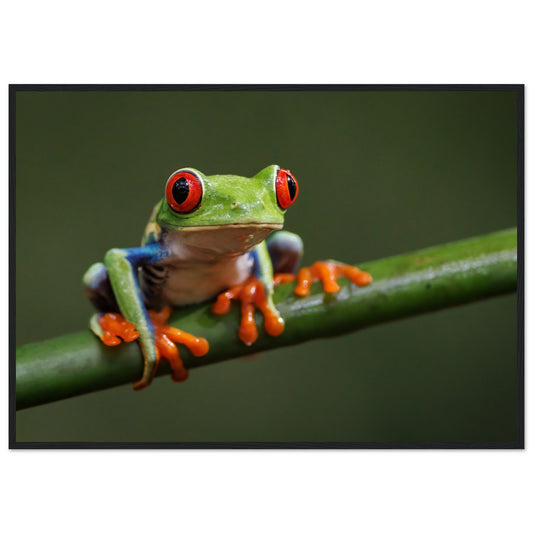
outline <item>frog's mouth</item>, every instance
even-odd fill
[[[266,228],[271,230],[278,230],[283,227],[283,223],[261,223],[248,222],[244,223],[221,224],[217,225],[207,225],[187,226],[179,227],[180,231],[188,232],[189,231],[196,231],[211,230],[222,231],[226,229],[247,229]]]
[[[282,229],[283,224],[275,223],[233,223],[235,224],[212,225],[196,226],[181,228],[178,233],[181,244],[199,256],[206,257],[237,256],[250,251],[267,237],[272,231]]]

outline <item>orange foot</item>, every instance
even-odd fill
[[[206,339],[197,337],[176,328],[167,325],[171,310],[169,306],[158,312],[147,311],[154,326],[154,337],[157,360],[153,375],[157,369],[161,357],[166,358],[169,362],[172,372],[171,376],[174,381],[185,381],[188,376],[188,371],[184,366],[175,342],[183,344],[197,357],[205,355],[209,349],[209,345]],[[108,346],[120,345],[121,339],[127,342],[137,339],[139,335],[133,323],[127,321],[119,313],[107,313],[97,319],[103,331],[102,340]],[[134,385],[134,389],[138,390],[145,387],[147,383],[139,382]]]
[[[258,337],[258,333],[254,317],[254,313],[256,306],[260,309],[264,316],[264,328],[267,333],[272,336],[278,336],[284,331],[284,322],[275,308],[269,304],[266,295],[265,287],[262,281],[253,276],[244,282],[231,288],[220,294],[212,307],[212,311],[216,314],[225,314],[230,311],[231,300],[241,300],[241,321],[238,333],[239,338],[248,346],[254,343]]]
[[[127,321],[120,313],[106,313],[98,318],[98,322],[103,331],[101,339],[104,344],[108,346],[114,346],[120,344],[123,340],[126,342],[130,342],[138,338],[139,334],[136,330],[134,324]]]
[[[174,381],[181,382],[186,380],[188,376],[188,371],[184,366],[177,347],[175,343],[179,343],[185,345],[195,357],[199,357],[205,355],[209,349],[209,345],[207,340],[203,338],[194,336],[179,329],[172,327],[167,324],[171,311],[171,307],[165,307],[160,312],[152,311],[148,311],[154,327],[154,336],[156,349],[156,353],[158,358],[157,365],[159,362],[159,357],[161,356],[167,359],[170,365],[172,372],[171,377]]]
[[[311,284],[316,281],[321,280],[325,292],[330,293],[336,292],[341,288],[336,281],[338,277],[347,277],[354,283],[359,286],[364,286],[369,284],[373,280],[370,274],[355,267],[332,261],[317,261],[310,267],[301,268],[297,274],[289,274],[285,273],[275,274],[274,281],[275,285],[292,281],[297,280],[297,284],[294,293],[303,297],[309,294]]]

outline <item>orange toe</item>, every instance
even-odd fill
[[[309,293],[311,284],[312,284],[314,276],[311,269],[312,268],[304,267],[299,270],[297,277],[297,285],[294,291],[298,296],[307,296]]]
[[[325,292],[330,293],[337,292],[340,288],[336,281],[337,277],[337,271],[334,264],[330,262],[324,261],[316,261],[312,267],[312,271],[318,279],[322,280],[323,287]]]
[[[291,273],[276,273],[278,274],[274,274],[273,281],[275,286],[279,285],[280,284],[291,282],[295,280],[296,280],[296,275]]]
[[[361,270],[356,267],[348,265],[341,265],[336,265],[342,275],[348,278],[354,283],[359,286],[365,286],[369,284],[372,280],[372,276],[367,272]]]

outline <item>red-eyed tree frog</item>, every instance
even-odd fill
[[[203,302],[218,297],[211,309],[216,314],[228,313],[232,299],[241,301],[241,321],[237,336],[248,346],[259,337],[253,314],[256,307],[263,313],[265,333],[275,336],[283,334],[284,322],[273,302],[273,291],[276,284],[297,280],[295,292],[299,297],[306,297],[312,282],[320,280],[326,292],[338,292],[337,276],[345,276],[360,287],[371,282],[371,275],[349,265],[332,261],[320,261],[308,268],[298,268],[303,251],[302,241],[298,235],[283,230],[284,214],[297,198],[299,186],[291,172],[272,164],[251,178],[234,175],[205,175],[194,168],[183,168],[172,173],[166,182],[165,196],[154,208],[140,246],[135,248],[113,248],[106,253],[104,262],[92,265],[82,279],[89,299],[98,311],[90,320],[90,328],[107,346],[138,339],[144,359],[144,369],[141,379],[133,385],[135,389],[142,389],[152,382],[161,356],[169,361],[174,381],[182,381],[188,377],[175,343],[185,344],[195,356],[205,355],[209,349],[208,341],[167,325],[171,308]]]

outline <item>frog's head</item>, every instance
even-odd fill
[[[217,175],[207,176],[194,168],[185,168],[172,173],[166,184],[165,197],[159,208],[156,220],[159,226],[170,231],[179,231],[183,239],[194,241],[195,247],[216,248],[218,253],[229,254],[246,252],[261,241],[273,230],[282,229],[285,211],[295,200],[298,194],[298,184],[290,172],[275,165],[270,165],[251,178],[232,175]]]

